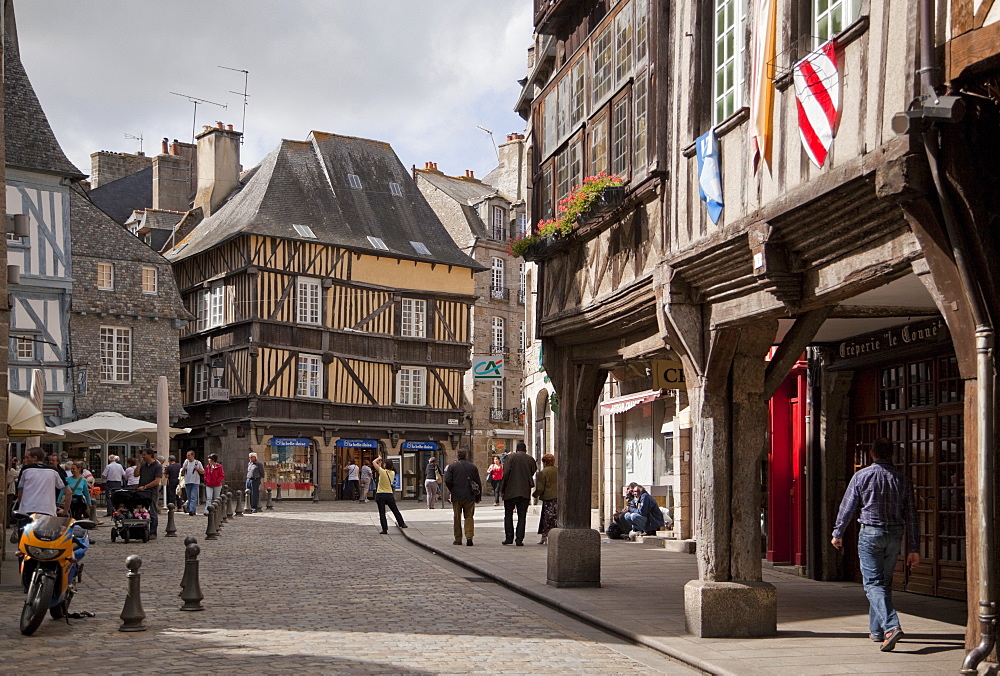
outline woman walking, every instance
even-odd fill
[[[359,502],[364,503],[368,503],[368,494],[372,491],[373,475],[371,461],[366,458],[360,468],[360,476],[359,485],[361,493],[359,498]]]
[[[549,531],[557,525],[557,469],[555,465],[555,456],[550,453],[542,456],[541,461],[544,468],[537,474],[535,490],[533,496],[542,501],[542,506],[538,532],[541,536],[540,545],[546,544]]]
[[[73,518],[78,520],[88,518],[90,506],[92,502],[89,490],[89,485],[84,477],[82,472],[83,468],[82,463],[74,462],[70,466],[71,476],[66,481],[68,489],[71,493],[71,511]]]
[[[204,477],[206,489],[206,498],[204,515],[208,515],[207,509],[209,505],[213,503],[214,499],[221,496],[222,488],[225,478],[225,473],[223,465],[219,463],[217,454],[212,453],[207,457],[208,463],[205,467]]]
[[[425,480],[424,484],[426,493],[426,501],[429,509],[434,509],[438,498],[439,485],[440,481],[440,472],[436,458],[432,456],[428,461],[425,470]]]
[[[380,534],[387,534],[386,506],[390,507],[399,528],[408,528],[396,504],[393,489],[393,482],[395,475],[395,470],[392,460],[379,457],[372,462],[379,477],[375,497],[379,512],[381,528]]]
[[[487,477],[492,487],[494,498],[495,499],[494,506],[500,506],[499,487],[500,483],[503,477],[503,468],[499,455],[494,455],[490,466],[487,470]]]

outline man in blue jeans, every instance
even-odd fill
[[[181,472],[184,478],[187,502],[185,510],[191,516],[196,516],[201,479],[205,472],[203,464],[195,458],[195,454],[193,450],[189,450],[185,461],[181,468]]]
[[[892,580],[894,568],[902,543],[904,528],[908,536],[909,551],[905,563],[909,569],[919,563],[919,533],[913,486],[909,479],[892,464],[892,441],[885,437],[874,440],[870,453],[873,461],[871,465],[856,472],[850,481],[840,507],[830,543],[839,550],[843,544],[843,533],[860,509],[858,547],[864,586],[870,605],[870,638],[881,644],[880,650],[886,652],[892,650],[903,635],[897,614],[892,604]]]

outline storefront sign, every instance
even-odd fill
[[[376,440],[362,439],[340,439],[335,443],[336,447],[345,448],[365,448],[378,449],[378,443]]]
[[[678,361],[668,360],[653,360],[652,365],[653,390],[674,390],[687,388],[682,364]]]
[[[434,451],[439,450],[439,446],[437,442],[429,441],[404,441],[401,445],[401,450],[421,450]]]
[[[836,347],[837,359],[848,360],[873,357],[893,351],[928,346],[946,339],[949,335],[944,321],[940,319],[927,321],[889,328],[876,332],[865,334],[840,342]]]
[[[275,446],[311,446],[311,439],[305,438],[287,438],[273,437],[270,441],[270,445]]]
[[[479,380],[483,379],[492,380],[499,380],[503,378],[503,365],[504,363],[502,355],[493,355],[483,359],[474,362],[473,367],[474,379]]]

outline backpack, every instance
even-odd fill
[[[606,533],[610,539],[621,539],[623,535],[622,529],[617,522],[612,522],[607,528]]]

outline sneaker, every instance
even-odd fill
[[[885,639],[880,646],[880,650],[884,652],[888,652],[893,650],[896,644],[903,637],[904,633],[901,629],[897,628],[886,633]]]
[[[472,545],[473,547],[473,540],[472,538],[468,538],[466,542],[466,545],[471,547]]]
[[[512,545],[513,543],[514,542],[509,540],[505,540],[500,543],[503,545]]]
[[[378,533],[380,534],[388,534],[388,532],[387,530],[383,530]]]
[[[402,529],[406,529],[408,526],[405,524],[397,524],[398,528]]]

